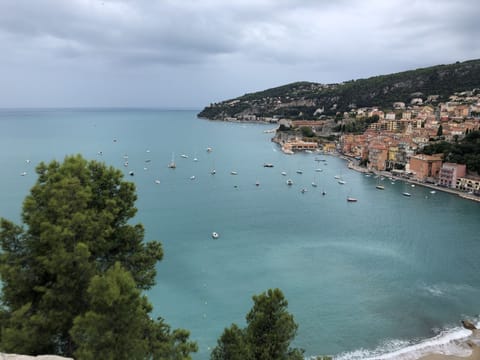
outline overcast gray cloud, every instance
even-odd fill
[[[176,106],[197,107],[245,93],[300,80],[329,83],[480,57],[480,23],[478,19],[480,4],[475,0],[229,0],[0,0],[0,106]]]

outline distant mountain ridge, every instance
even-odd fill
[[[392,108],[394,102],[402,102],[409,104],[413,98],[420,98],[425,102],[438,102],[445,101],[454,93],[480,88],[480,59],[476,59],[447,65],[440,65],[362,79],[348,81],[338,84],[322,84],[310,82],[297,82],[253,93],[246,94],[237,98],[211,104],[203,109],[197,116],[214,120],[225,120],[229,118],[245,119],[257,117],[284,117],[294,119],[317,119],[323,115],[333,115],[338,112],[349,111],[356,108],[377,106],[381,108]]]

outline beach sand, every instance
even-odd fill
[[[433,353],[423,356],[418,360],[480,360],[480,331],[479,329],[473,330],[471,335],[462,342],[467,344],[472,350],[470,355],[466,356],[460,356],[448,355],[437,353]]]
[[[472,352],[470,356],[464,357],[450,355],[436,354],[430,354],[420,358],[420,360],[480,360],[480,347],[476,345],[472,345]]]

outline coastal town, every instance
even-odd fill
[[[292,120],[280,118],[261,119],[267,122],[278,123],[278,128],[272,141],[278,143],[286,154],[292,154],[297,151],[335,153],[344,156],[350,160],[350,167],[360,171],[387,174],[423,184],[463,193],[473,199],[480,199],[480,175],[463,164],[445,161],[443,153],[427,155],[421,152],[423,148],[435,142],[460,142],[467,134],[480,130],[480,89],[452,94],[446,102],[437,102],[437,96],[420,97],[412,98],[411,103],[395,102],[389,110],[374,107],[353,109],[349,112],[339,113],[333,118],[327,118],[320,120]],[[353,122],[365,119],[374,119],[362,133],[348,133],[341,130]]]

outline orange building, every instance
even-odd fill
[[[442,166],[442,155],[431,155],[419,154],[421,155],[416,155],[410,158],[409,168],[410,172],[414,173],[414,177],[418,180],[423,181],[433,181],[437,178],[439,173]]]
[[[385,171],[386,167],[386,163],[388,156],[388,149],[386,145],[379,143],[369,145],[368,150],[368,161],[369,161],[367,166],[369,170]]]

